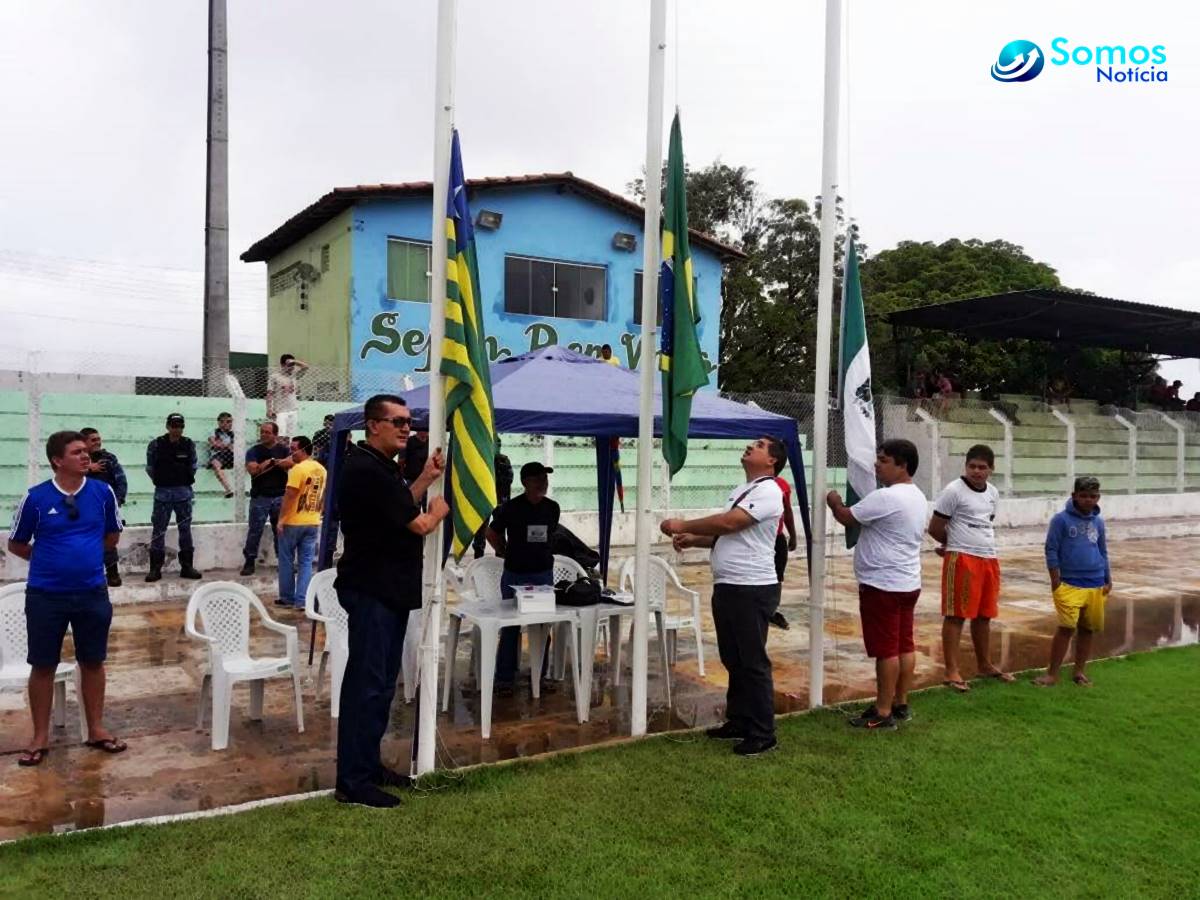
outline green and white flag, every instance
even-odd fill
[[[870,359],[856,249],[851,239],[846,256],[840,336],[840,352],[839,395],[843,412],[844,440],[847,456],[846,504],[851,506],[877,488],[874,464],[877,446],[871,378]],[[858,538],[859,528],[855,526],[846,530],[846,545],[853,548]]]

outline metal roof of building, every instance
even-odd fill
[[[984,339],[1020,338],[1188,358],[1200,357],[1200,313],[1056,289],[1033,289],[965,299],[918,307],[890,313],[886,318],[894,325],[946,331]]]
[[[305,209],[290,218],[270,234],[256,242],[239,257],[244,262],[267,261],[351,206],[364,201],[393,199],[429,194],[433,191],[431,181],[389,184],[363,185],[335,188]],[[643,207],[631,200],[568,172],[470,179],[466,182],[471,190],[508,187],[549,186],[572,191],[640,219],[645,215]],[[723,259],[745,258],[740,250],[709,235],[690,228],[689,233],[692,242],[715,253]]]

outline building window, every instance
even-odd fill
[[[329,243],[321,246],[320,257],[320,269],[321,273],[325,273],[329,271],[330,267],[330,254],[331,252]]]
[[[643,273],[639,271],[634,274],[634,291],[633,295],[634,321],[635,325],[641,325],[643,320],[642,317],[642,305]],[[662,326],[662,302],[661,293],[656,297],[656,326]]]
[[[601,320],[606,319],[606,268],[598,266],[582,265],[516,256],[505,256],[505,312],[547,317]]]
[[[387,246],[387,291],[389,299],[420,302],[429,302],[431,297],[432,259],[431,244],[403,239],[389,238]]]

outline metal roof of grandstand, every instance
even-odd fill
[[[886,319],[894,325],[952,332],[980,339],[1019,338],[1188,358],[1200,357],[1200,313],[1062,290],[1034,289],[977,297],[917,307],[888,314]]]
[[[239,257],[246,262],[267,261],[346,209],[360,202],[394,199],[430,194],[433,186],[427,181],[389,184],[362,185],[335,188],[312,204],[289,219],[270,234],[256,242]],[[637,220],[644,216],[643,207],[638,203],[568,172],[467,179],[469,191],[505,188],[548,187],[571,191],[616,209]],[[689,229],[690,241],[715,253],[723,259],[745,258],[741,250],[695,229]]]

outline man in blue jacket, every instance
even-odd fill
[[[1082,476],[1075,480],[1073,492],[1064,509],[1052,518],[1046,538],[1045,552],[1058,624],[1052,643],[1050,665],[1045,675],[1035,679],[1034,685],[1049,686],[1058,683],[1059,672],[1072,637],[1076,635],[1076,651],[1073,680],[1079,686],[1092,686],[1085,670],[1091,652],[1094,634],[1103,630],[1105,602],[1112,585],[1106,542],[1105,526],[1099,510],[1100,484],[1096,477]]]

